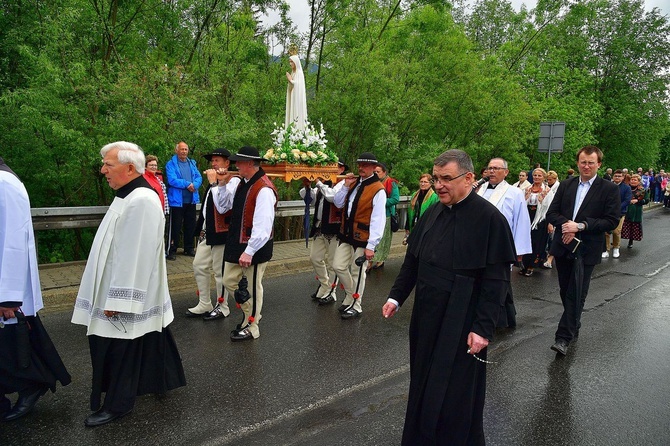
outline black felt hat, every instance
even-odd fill
[[[338,161],[338,166],[343,167],[343,168],[345,172],[349,170],[349,166],[345,163],[341,161]]]
[[[249,146],[245,146],[240,148],[236,154],[230,156],[229,159],[232,161],[250,161],[248,160],[257,161],[261,161],[264,159],[260,155],[258,149],[254,147]]]
[[[363,152],[356,161],[358,163],[366,163],[379,164],[379,163],[376,157],[373,153],[369,152]]]
[[[215,156],[220,156],[225,158],[230,159],[231,155],[229,151],[227,149],[223,148],[215,148],[211,153],[203,155],[203,156],[207,161],[211,161],[212,157]]]

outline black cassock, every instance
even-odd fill
[[[483,412],[486,382],[486,366],[467,353],[467,338],[470,331],[491,340],[495,330],[495,325],[510,279],[510,266],[515,260],[515,250],[512,234],[506,219],[492,204],[471,192],[468,197],[450,208],[440,203],[433,205],[421,218],[408,240],[409,247],[402,267],[389,296],[402,304],[416,285],[415,299],[410,327],[410,384],[408,404],[402,441],[402,445],[483,445],[485,441],[483,429]],[[486,360],[486,349],[476,356]]]

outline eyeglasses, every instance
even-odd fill
[[[119,331],[124,331],[122,332],[127,333],[125,326],[122,321],[117,314],[113,316],[108,316],[108,319],[111,324]],[[114,323],[117,322],[120,324],[122,328],[120,328]]]
[[[580,165],[584,167],[589,166],[589,167],[593,167],[598,163],[590,161],[589,162],[585,161],[581,162],[579,162]]]
[[[432,180],[434,184],[443,184],[445,185],[467,174],[468,173],[467,171],[457,176],[452,178],[447,176],[448,177],[439,177],[434,175],[432,176]]]
[[[490,166],[486,168],[486,170],[493,171],[497,171],[506,169],[505,167],[491,166]]]

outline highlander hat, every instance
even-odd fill
[[[215,148],[211,153],[203,155],[203,156],[207,161],[211,161],[212,157],[215,156],[220,156],[229,159],[231,156],[230,152],[227,149],[223,148]]]
[[[366,163],[379,164],[379,163],[376,157],[373,153],[369,152],[363,152],[356,161],[358,163]]]
[[[236,154],[230,156],[229,159],[232,161],[263,161],[263,158],[261,157],[257,148],[249,146],[245,146],[240,148]]]

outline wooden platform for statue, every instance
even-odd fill
[[[276,163],[275,165],[263,164],[262,169],[267,173],[269,177],[282,178],[285,182],[289,182],[293,180],[299,180],[306,178],[311,181],[315,181],[320,178],[323,181],[331,180],[333,183],[337,182],[338,170],[338,164],[334,163],[312,166],[305,164]]]

